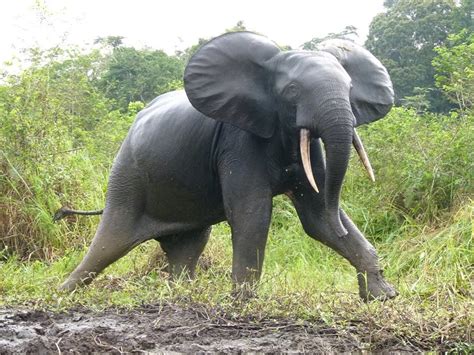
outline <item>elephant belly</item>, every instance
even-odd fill
[[[155,220],[170,223],[175,223],[196,224],[196,226],[205,226],[214,224],[224,219],[224,212],[222,204],[222,199],[218,193],[213,193],[207,188],[199,189],[194,186],[190,188],[186,184],[182,184],[170,177],[166,182],[161,181],[157,182],[149,181],[145,190],[145,213]]]

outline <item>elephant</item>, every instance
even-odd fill
[[[275,195],[286,194],[292,202],[306,234],[333,249],[350,262],[357,272],[360,296],[363,300],[388,299],[396,296],[398,292],[383,277],[375,249],[340,207],[340,193],[353,144],[373,180],[373,172],[355,127],[375,121],[385,116],[393,105],[394,94],[390,78],[384,66],[368,51],[352,42],[344,40],[330,40],[322,43],[317,51],[282,50],[272,41],[261,35],[246,31],[228,33],[215,38],[202,46],[190,59],[184,71],[184,89],[163,94],[155,99],[139,112],[119,150],[111,169],[103,215],[86,255],[60,288],[68,291],[89,283],[106,267],[146,240],[156,239],[168,258],[170,274],[175,276],[185,272],[191,277],[208,240],[212,225],[226,220],[230,225],[232,242],[232,279],[235,291],[256,285],[260,277],[272,211],[272,200]]]

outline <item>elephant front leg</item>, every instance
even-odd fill
[[[322,242],[326,244],[335,250],[343,256],[356,268],[359,287],[359,295],[365,301],[377,299],[382,300],[393,298],[398,294],[393,286],[384,279],[382,271],[379,264],[379,260],[375,249],[371,243],[366,239],[348,216],[341,209],[341,219],[350,233],[344,238],[338,238],[334,236],[323,238]]]
[[[251,297],[254,293],[256,284],[261,275],[270,220],[271,212],[271,198],[270,201],[254,201],[246,207],[242,206],[232,211],[234,217],[229,221],[232,231],[233,258],[232,269],[232,277],[234,285],[234,293],[238,296],[244,298]]]
[[[258,174],[259,168],[249,169],[242,165],[233,170],[227,167],[221,176],[222,189],[225,213],[232,232],[233,259],[232,266],[233,293],[240,298],[244,299],[253,296],[256,284],[261,275],[266,243],[270,224],[272,207],[272,196],[270,188],[263,174]]]
[[[375,248],[363,235],[347,215],[341,210],[341,220],[345,227],[348,231],[348,235],[341,237],[335,236],[323,215],[323,205],[319,199],[310,192],[306,192],[303,197],[297,198],[291,196],[304,228],[308,235],[333,249],[350,262],[356,268],[359,287],[359,294],[362,299],[366,301],[377,299],[381,300],[388,299],[395,297],[397,293],[392,285],[391,285],[384,279]]]
[[[359,230],[346,214],[341,209],[341,220],[348,231],[348,235],[344,237],[338,237],[327,231],[317,234],[316,238],[339,253],[349,261],[356,268],[359,287],[359,295],[365,301],[376,300],[374,299],[382,300],[394,298],[397,294],[393,286],[388,283],[384,278],[379,263],[379,259],[375,248],[362,234]]]

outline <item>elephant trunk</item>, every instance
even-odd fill
[[[340,217],[340,213],[339,202],[342,185],[349,161],[353,137],[353,118],[352,113],[345,110],[333,110],[325,116],[325,122],[331,122],[329,126],[324,127],[320,129],[320,135],[325,147],[326,155],[325,195],[325,204],[328,215],[328,221],[337,236],[340,237],[347,235],[347,231],[342,224]]]
[[[322,81],[316,91],[321,94],[314,96],[298,106],[296,119],[297,125],[301,130],[300,137],[304,137],[305,130],[309,130],[312,136],[321,138],[324,144],[326,153],[326,165],[324,189],[325,212],[329,226],[339,238],[348,234],[342,223],[340,216],[339,200],[343,181],[348,165],[352,146],[355,118],[352,111],[349,96],[350,88],[344,80],[336,81]],[[311,171],[304,166],[305,159],[303,139],[300,139],[301,154],[305,173],[311,185],[312,175]]]

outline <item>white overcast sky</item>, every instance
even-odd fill
[[[117,35],[124,36],[126,45],[162,49],[171,54],[196,43],[198,39],[212,37],[235,25],[241,19],[248,29],[264,34],[281,45],[289,45],[295,48],[316,36],[320,37],[332,32],[338,32],[348,25],[352,25],[358,28],[360,37],[359,42],[363,44],[371,20],[375,15],[383,11],[383,0],[272,0],[234,0],[230,1],[220,0],[85,0],[5,0],[0,2],[0,62],[9,59],[21,49],[34,46],[51,47],[60,44],[75,44],[83,46],[90,44],[99,36]],[[37,3],[45,5],[42,11],[37,11]]]

